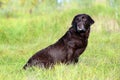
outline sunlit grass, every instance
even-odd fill
[[[72,8],[68,5],[66,5],[66,9],[61,10],[61,9],[54,10],[49,13],[45,11],[43,13],[39,14],[34,14],[36,13],[30,14],[26,13],[26,14],[22,13],[17,17],[15,16],[7,18],[3,15],[0,19],[0,80],[119,80],[120,78],[120,46],[120,28],[119,24],[120,20],[119,12],[118,12],[114,9],[108,6],[100,5],[96,5],[96,4],[89,7],[84,7],[80,8],[78,4],[76,6]],[[54,67],[56,68],[50,69],[43,69],[33,68],[26,70],[21,70],[23,66],[32,55],[39,50],[46,47],[51,44],[52,44],[65,34],[66,31],[71,27],[71,23],[74,16],[79,13],[86,13],[90,15],[95,21],[95,24],[91,27],[91,31],[89,39],[89,42],[86,51],[80,56],[78,64],[74,65],[73,64],[69,65],[59,64]],[[71,4],[75,6],[76,3]]]

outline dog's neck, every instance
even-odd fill
[[[90,31],[90,28],[85,31],[87,32],[83,33],[79,32],[75,29],[76,28],[72,26],[72,27],[69,28],[69,32],[70,30],[71,34],[75,34],[80,37],[87,39],[88,39]]]

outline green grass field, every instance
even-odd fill
[[[85,7],[84,5],[82,8],[74,3],[72,4],[75,7],[70,7],[69,5],[63,6],[65,7],[63,10],[59,9],[60,8],[51,11],[50,8],[48,8],[50,11],[44,11],[43,7],[43,12],[39,14],[37,13],[33,13],[31,14],[18,12],[20,13],[11,13],[8,18],[8,16],[4,14],[0,13],[3,16],[0,16],[0,80],[120,80],[120,13],[118,10],[119,7],[111,7],[108,5],[95,3],[91,6]],[[84,13],[88,14],[95,20],[95,24],[91,27],[91,31],[87,48],[84,53],[80,56],[78,64],[74,65],[67,65],[61,64],[57,65],[56,64],[54,69],[43,69],[33,68],[35,69],[22,70],[23,66],[32,55],[39,50],[46,47],[51,44],[55,42],[61,37],[64,35],[71,25],[71,22],[74,16],[80,13]]]

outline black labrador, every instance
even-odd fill
[[[88,41],[88,39],[90,31],[90,27],[94,22],[94,21],[89,15],[85,14],[79,14],[75,16],[72,22],[72,25],[62,38],[61,38],[55,43],[51,45],[46,48],[41,50],[32,56],[24,66],[23,68],[26,69],[28,67],[36,66],[39,67],[49,68],[53,66],[54,64],[59,63],[63,63],[68,64],[73,63],[77,63],[78,61],[79,56],[81,55],[86,48]]]

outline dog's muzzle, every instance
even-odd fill
[[[81,26],[77,26],[77,31],[80,32],[85,32],[86,30],[82,24]]]

